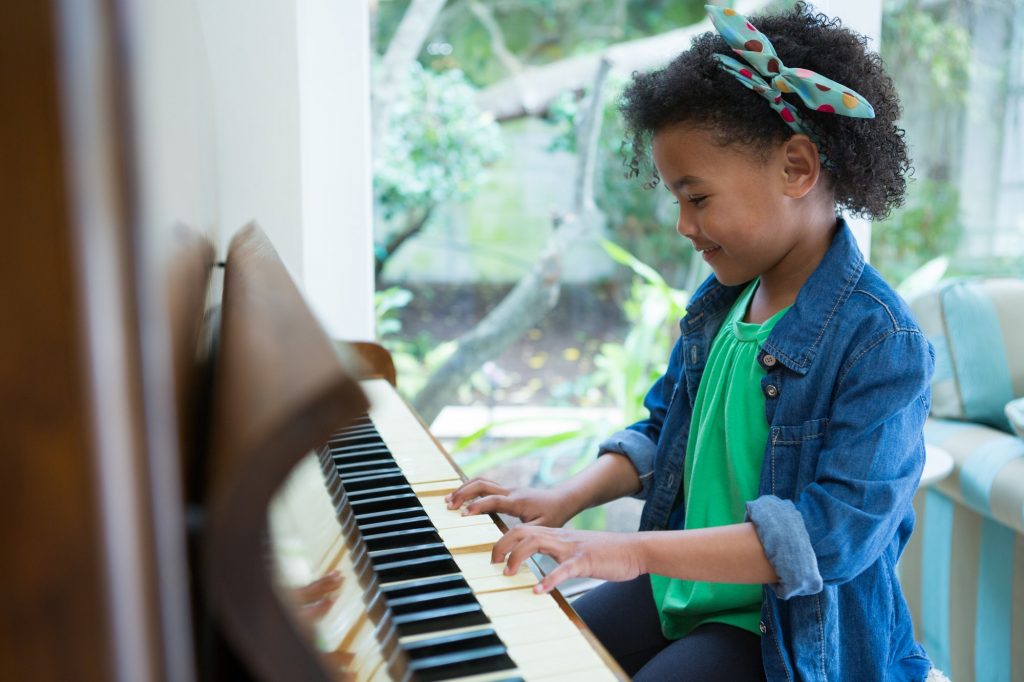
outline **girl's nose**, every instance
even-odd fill
[[[693,220],[688,217],[685,211],[680,210],[677,222],[676,229],[679,234],[684,237],[691,238],[697,234],[698,230]]]

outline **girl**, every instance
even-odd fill
[[[449,505],[470,514],[504,511],[525,521],[495,545],[492,558],[512,571],[537,551],[560,563],[537,587],[546,592],[573,575],[611,580],[576,602],[578,612],[626,671],[639,680],[924,680],[931,666],[914,633],[894,568],[913,528],[912,500],[924,462],[922,427],[928,411],[933,352],[903,302],[864,260],[837,208],[880,219],[902,202],[908,165],[896,93],[877,55],[866,51],[864,39],[801,4],[787,14],[747,20],[733,11],[707,7],[719,34],[705,34],[665,69],[634,78],[621,105],[633,141],[633,173],[646,169],[648,145],[658,178],[679,202],[678,232],[702,252],[714,273],[693,295],[667,369],[644,399],[650,416],[605,440],[593,465],[553,490],[509,489],[488,480],[473,479],[448,497]],[[560,527],[578,511],[626,495],[646,499],[639,533],[583,532]]]

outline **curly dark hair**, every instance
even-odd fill
[[[842,26],[840,21],[812,11],[805,2],[798,2],[789,13],[751,17],[751,22],[769,38],[784,64],[813,70],[860,93],[874,107],[875,119],[861,119],[819,112],[806,108],[794,93],[785,97],[795,104],[825,159],[823,175],[834,190],[836,204],[853,214],[880,220],[903,203],[910,163],[903,130],[896,125],[901,112],[899,98],[878,54],[866,49],[866,38]],[[721,68],[714,54],[733,54],[729,45],[715,31],[696,36],[690,49],[679,55],[665,68],[644,74],[636,73],[624,92],[620,107],[626,125],[628,177],[637,177],[649,167],[651,185],[660,181],[648,154],[653,134],[670,124],[687,123],[708,128],[722,145],[741,145],[762,156],[772,147],[785,141],[794,133],[762,96],[748,89]]]

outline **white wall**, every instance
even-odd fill
[[[232,235],[249,220],[257,220],[272,242],[295,279],[302,281],[301,235],[301,170],[298,140],[299,114],[297,71],[296,13],[294,3],[275,0],[220,0],[216,2],[197,2],[212,74],[216,128],[215,149],[219,196],[220,252],[223,256]]]
[[[368,3],[331,0],[299,0],[298,5],[298,52],[302,170],[303,244],[302,252],[305,292],[327,329],[335,338],[369,340],[374,337],[372,234],[372,181],[370,147],[370,56]]]
[[[221,248],[225,249],[232,233],[252,219],[260,223],[328,332],[337,338],[373,338],[372,228],[369,141],[369,29],[366,3],[329,0],[221,0],[198,3],[213,75]]]

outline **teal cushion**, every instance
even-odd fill
[[[1020,398],[1007,403],[1005,407],[1005,412],[1011,426],[1018,436],[1024,438],[1024,398]]]
[[[1017,350],[1024,335],[1024,280],[1005,278],[969,279],[946,282],[910,303],[921,326],[936,350],[936,367],[932,385],[932,416],[978,422],[1009,432],[1010,428],[1004,408],[1008,400],[1024,395],[1024,353]]]

